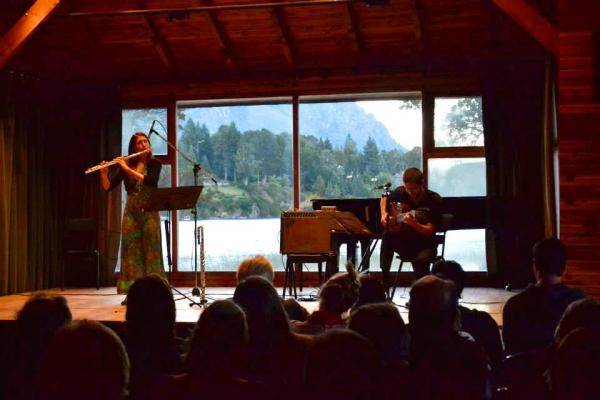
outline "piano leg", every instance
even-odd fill
[[[346,260],[352,262],[356,267],[356,255],[357,241],[349,241],[346,243],[347,255]]]
[[[326,263],[325,280],[329,279],[330,277],[339,271],[338,262],[339,264],[339,256],[338,254],[334,254],[329,256]]]

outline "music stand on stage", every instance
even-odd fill
[[[169,211],[183,209],[190,209],[195,210],[198,199],[203,188],[202,184],[197,186],[189,186],[170,188],[156,188],[152,190],[148,199],[142,211],[146,212],[151,211]],[[201,304],[190,298],[171,285],[172,272],[171,268],[172,264],[170,246],[170,239],[171,239],[169,226],[170,222],[170,213],[169,218],[165,221],[165,230],[166,236],[169,283],[172,289],[182,296],[191,301],[190,306],[197,305],[201,306],[207,301],[201,298]],[[197,269],[195,272],[195,286],[192,293],[198,292],[197,285],[198,287]]]

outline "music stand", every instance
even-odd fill
[[[143,212],[154,211],[169,211],[183,209],[195,209],[199,196],[203,188],[202,184],[197,186],[187,186],[171,188],[156,188],[151,191],[148,199],[142,210]],[[190,301],[190,306],[197,305],[201,306],[202,304],[195,301],[172,286],[170,282],[172,279],[172,264],[170,246],[169,220],[165,220],[165,227],[167,250],[167,256],[169,271],[169,284],[177,293]],[[197,271],[195,271],[195,280],[196,284],[195,288],[197,288]]]

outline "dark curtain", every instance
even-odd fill
[[[490,30],[492,37],[489,62],[484,73],[483,100],[484,122],[486,131],[485,144],[488,169],[487,173],[490,229],[488,236],[488,245],[491,249],[493,272],[492,281],[498,285],[508,284],[513,287],[522,287],[533,281],[532,262],[532,247],[535,242],[555,230],[555,226],[547,227],[555,218],[556,211],[551,201],[547,201],[548,188],[555,185],[552,174],[552,160],[547,147],[552,135],[552,130],[548,123],[555,109],[552,105],[554,99],[550,95],[552,74],[548,73],[548,63],[552,61],[545,50],[502,12],[492,7],[490,11]]]
[[[5,71],[0,78],[0,295],[56,287],[60,284],[64,222],[67,217],[90,217],[98,221],[98,233],[105,227],[106,199],[101,196],[97,177],[84,176],[83,170],[100,160],[110,136],[120,136],[120,108],[113,88],[106,86],[91,87],[73,84],[47,82]],[[102,276],[105,285],[113,275],[104,266]],[[101,240],[97,246],[106,246]]]

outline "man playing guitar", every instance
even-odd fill
[[[383,282],[386,289],[390,286],[390,270],[393,257],[395,251],[403,258],[410,258],[417,279],[429,274],[429,265],[436,255],[437,251],[434,236],[441,219],[441,199],[440,195],[424,187],[423,174],[419,169],[412,167],[405,170],[403,174],[403,186],[398,187],[388,194],[383,195],[380,202],[381,212],[381,222],[384,227],[380,253],[380,263],[383,275]]]

